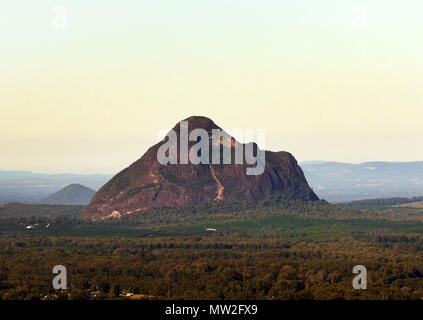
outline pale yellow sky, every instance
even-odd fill
[[[423,22],[420,18],[423,5],[417,1],[346,1],[341,3],[327,1],[300,1],[295,4],[283,4],[277,1],[262,3],[255,1],[180,1],[177,5],[171,1],[132,1],[120,6],[101,2],[63,1],[67,16],[67,27],[62,30],[53,27],[55,1],[38,2],[6,1],[0,4],[0,170],[28,170],[42,172],[114,173],[136,160],[155,142],[158,130],[171,127],[178,121],[192,115],[208,116],[224,129],[265,128],[267,149],[291,151],[298,160],[319,159],[352,162],[379,160],[390,161],[410,161],[423,160],[423,131],[421,127],[423,116],[423,42]],[[356,8],[360,3],[366,10],[365,26],[357,26]]]

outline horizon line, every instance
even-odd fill
[[[332,160],[305,160],[301,161],[297,160],[298,164],[303,165],[315,165],[327,163],[333,163],[355,165],[360,165],[370,163],[389,163],[393,164],[416,163],[423,162],[423,160],[403,161],[390,161],[376,160],[360,162],[348,162]],[[20,173],[24,173],[52,175],[78,175],[82,176],[103,175],[114,175],[124,169],[124,167],[123,167],[115,172],[99,172],[87,173],[69,172],[63,171],[65,172],[45,172],[33,171],[26,169],[18,169],[8,170],[0,169],[0,173],[4,172],[13,173],[11,172]]]

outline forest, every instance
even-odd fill
[[[241,203],[208,203],[195,208],[156,208],[142,214],[94,222],[79,220],[80,206],[37,206],[13,204],[0,207],[0,298],[5,300],[108,299],[264,299],[269,300],[290,299],[373,299],[423,299],[423,291],[423,209],[379,206],[362,209],[333,205],[324,201],[306,203],[273,198],[253,206]],[[67,267],[68,290],[55,290],[52,285],[52,269],[56,264]],[[354,265],[364,265],[367,269],[367,290],[355,290],[352,286]]]

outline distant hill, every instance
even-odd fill
[[[85,186],[78,184],[72,184],[39,201],[40,204],[63,205],[87,205],[91,200],[96,191]]]
[[[379,207],[398,206],[415,207],[421,205],[423,202],[423,196],[418,197],[407,198],[403,197],[385,198],[369,199],[357,200],[353,201],[340,203],[342,205],[359,208]]]
[[[107,182],[113,175],[101,174],[91,174],[87,175],[75,174],[49,174],[35,173],[27,171],[0,171],[0,204],[11,203],[36,203],[40,200],[58,191],[68,185],[73,183],[77,183],[97,190]]]
[[[309,161],[300,163],[308,182],[319,197],[332,202],[339,202],[356,200],[377,198],[410,197],[421,196],[423,193],[423,161],[415,162],[368,162],[359,164],[355,164],[335,162],[311,162]]]

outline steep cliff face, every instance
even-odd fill
[[[275,152],[265,151],[265,165],[263,174],[257,175],[247,175],[246,169],[251,166],[246,163],[236,164],[234,160],[229,164],[160,164],[156,157],[160,146],[166,142],[162,141],[152,147],[138,160],[115,176],[96,193],[91,202],[85,209],[82,216],[87,219],[97,220],[109,217],[120,217],[124,215],[137,213],[145,211],[154,206],[180,206],[195,205],[208,201],[244,201],[252,203],[262,200],[273,194],[283,194],[286,199],[297,199],[307,201],[317,200],[318,198],[309,186],[300,167],[294,157],[289,152]],[[196,128],[201,128],[207,130],[211,136],[212,129],[220,129],[213,121],[205,117],[191,117],[185,120],[188,124],[188,132]],[[236,142],[233,138],[228,141],[221,140],[221,144],[234,148]],[[173,129],[179,137],[179,122]],[[190,142],[188,148],[189,149],[197,142]]]

